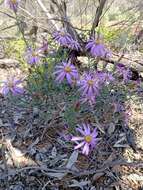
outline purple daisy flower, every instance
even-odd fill
[[[48,50],[48,42],[45,38],[43,41],[43,44],[42,45],[39,49],[40,52],[45,53],[47,54]]]
[[[109,57],[110,56],[111,58],[111,54],[100,41],[101,40],[97,40],[93,38],[91,38],[86,45],[85,49],[86,48],[89,52],[90,50],[91,55],[95,57]]]
[[[39,56],[39,52],[35,50],[34,50],[31,48],[29,48],[26,54],[26,59],[28,63],[28,64],[33,65],[39,62],[40,58]]]
[[[60,45],[68,47],[69,45],[70,44],[71,44],[73,39],[72,38],[70,34],[68,33],[63,29],[62,30],[54,32],[53,37]]]
[[[1,93],[5,96],[10,92],[14,95],[23,94],[24,93],[24,89],[23,88],[19,86],[22,82],[22,80],[18,79],[15,78],[15,77],[11,77],[9,78],[5,81],[2,82],[3,84],[1,91]]]
[[[123,81],[126,82],[130,79],[131,75],[131,72],[129,68],[127,68],[122,64],[117,64],[116,68],[118,73],[119,73],[119,75],[123,76]]]
[[[8,7],[9,5],[9,8],[13,10],[15,12],[17,12],[18,7],[20,0],[5,0],[5,3]]]
[[[57,81],[60,83],[66,78],[69,84],[71,84],[76,80],[77,80],[79,76],[78,73],[78,72],[75,66],[69,62],[68,63],[66,62],[62,62],[62,65],[57,65],[56,68],[56,72],[55,70],[54,75],[57,75],[56,80]]]
[[[81,48],[80,43],[79,45],[78,41],[74,40],[71,35],[67,32],[65,31],[67,30],[63,29],[62,30],[54,32],[53,37],[61,46],[64,46],[70,48],[70,49],[79,51]]]
[[[71,40],[69,44],[68,45],[69,48],[75,50],[79,51],[81,48],[80,44],[76,41],[75,40]]]
[[[98,94],[99,87],[98,85],[98,81],[95,75],[90,73],[89,74],[85,73],[79,83],[79,86],[81,86],[79,90],[80,91],[82,92],[82,96],[91,97]]]
[[[104,84],[108,84],[113,81],[115,80],[115,79],[112,74],[108,72],[98,71],[97,71],[96,75],[98,79],[100,85]]]
[[[93,132],[91,132],[91,125],[89,124],[82,124],[81,126],[77,128],[77,131],[83,136],[72,137],[71,141],[73,141],[77,144],[74,149],[77,150],[75,149],[83,148],[82,153],[86,155],[88,155],[90,150],[91,149],[92,149],[96,146],[97,142],[97,136],[98,134],[96,129],[93,130]],[[77,141],[81,141],[80,143]]]

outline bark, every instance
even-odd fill
[[[95,30],[95,29],[99,24],[100,18],[102,14],[105,4],[107,0],[100,0],[99,3],[99,7],[97,8],[93,23],[92,25],[90,37],[94,36]]]

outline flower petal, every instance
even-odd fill
[[[85,143],[86,142],[82,142],[80,143],[76,146],[75,146],[74,150],[75,148],[75,150],[81,148]]]
[[[81,133],[81,134],[85,136],[86,135],[84,131],[80,128],[78,127],[76,130]]]
[[[5,86],[1,89],[1,93],[5,96],[9,93],[9,87]]]
[[[56,81],[61,82],[64,80],[66,74],[63,72],[62,72],[56,77]]]
[[[89,144],[87,142],[84,146],[82,153],[86,155],[90,154],[89,153]]]
[[[67,72],[66,76],[68,83],[71,84],[72,83],[72,79],[70,74],[68,73]]]
[[[71,141],[75,141],[84,140],[84,137],[72,137]]]
[[[24,89],[20,87],[16,87],[16,86],[11,89],[11,90],[14,95],[23,94],[24,93]]]

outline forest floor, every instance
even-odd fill
[[[127,128],[116,128],[112,126],[107,130],[101,129],[103,140],[97,146],[96,150],[88,157],[84,156],[73,150],[73,146],[65,141],[66,140],[58,135],[64,130],[62,117],[63,105],[63,100],[52,108],[52,115],[47,116],[48,114],[50,98],[45,100],[43,98],[43,104],[39,106],[31,104],[31,98],[26,95],[18,98],[9,99],[2,96],[0,98],[0,190],[72,190],[119,190],[143,190],[143,108],[143,96],[139,97],[137,100],[131,101],[130,108],[133,111]],[[16,73],[23,75],[19,68],[15,69],[14,66],[8,67],[7,65],[0,69],[0,80],[3,80],[7,74]]]

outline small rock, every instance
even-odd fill
[[[115,129],[115,124],[113,123],[112,122],[109,126],[108,131],[109,136],[110,135],[114,133]]]
[[[39,116],[39,109],[36,107],[34,107],[33,110],[33,116],[35,117]]]

